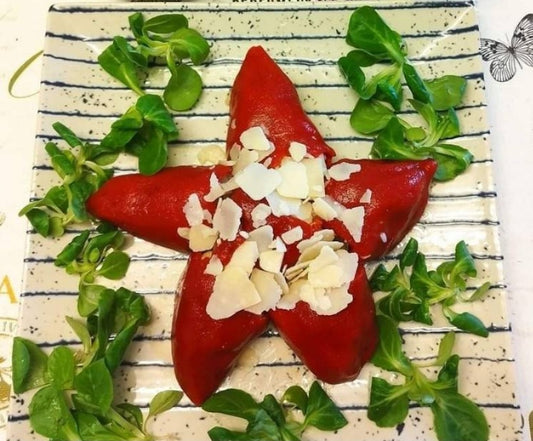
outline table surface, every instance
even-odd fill
[[[533,365],[533,353],[530,342],[533,335],[533,273],[529,261],[533,244],[533,198],[528,194],[533,164],[533,68],[523,65],[512,80],[502,83],[497,82],[490,76],[486,62],[486,87],[496,183],[504,260],[504,269],[508,287],[517,371],[518,394],[526,426],[533,407],[533,378],[528,367]],[[25,244],[26,220],[18,217],[16,212],[26,203],[30,188],[30,179],[38,98],[37,93],[25,99],[16,99],[8,94],[8,83],[14,71],[30,56],[42,48],[48,7],[54,2],[47,0],[0,0],[0,104],[0,348],[0,368],[8,370],[11,337],[15,332]],[[517,24],[527,13],[533,13],[532,0],[477,0],[481,36],[508,43]],[[40,63],[36,62],[30,67],[16,84],[15,95],[27,95],[39,90]],[[0,404],[0,441],[5,439],[6,410]],[[529,430],[525,430],[525,439],[529,439]]]

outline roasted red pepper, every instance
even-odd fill
[[[206,312],[206,306],[213,289],[215,277],[204,273],[209,257],[196,253],[192,254],[178,293],[173,324],[172,349],[177,379],[185,392],[196,405],[202,403],[221,383],[245,344],[263,331],[270,316],[291,347],[318,378],[333,383],[354,379],[363,365],[371,356],[377,340],[373,303],[363,265],[365,260],[378,258],[395,246],[420,218],[427,202],[429,184],[436,167],[433,161],[416,161],[393,162],[360,160],[361,169],[344,181],[329,180],[325,185],[326,194],[347,208],[363,205],[365,209],[364,224],[361,240],[356,242],[341,221],[335,220],[326,222],[316,217],[309,223],[291,216],[276,217],[271,214],[267,219],[277,236],[299,225],[305,238],[322,228],[333,228],[338,239],[346,242],[351,250],[359,254],[360,266],[348,290],[353,299],[346,309],[332,316],[318,315],[305,303],[299,302],[293,310],[271,310],[267,314],[257,315],[242,311],[226,319],[214,320]],[[174,249],[187,250],[187,242],[176,234],[177,227],[188,227],[183,208],[190,194],[197,193],[204,209],[213,214],[215,203],[205,203],[202,197],[210,191],[209,179],[213,171],[221,181],[230,176],[231,167],[218,166],[214,168],[200,167],[180,167],[170,168],[150,177],[133,176],[113,178],[88,200],[88,209],[95,216],[113,223],[135,235]],[[277,167],[288,154],[290,143],[296,141],[306,145],[308,154],[316,157],[322,154],[329,165],[334,154],[302,109],[295,89],[289,79],[261,47],[254,47],[248,52],[232,89],[230,104],[230,124],[227,140],[227,152],[238,142],[243,131],[260,125],[276,149],[270,156],[270,167]],[[255,201],[238,189],[227,195],[242,208],[241,231],[254,230],[251,212],[261,201]],[[225,265],[242,239],[232,242],[225,242],[215,247],[214,252]],[[298,257],[297,246],[290,244],[284,258],[284,265],[293,265]],[[367,189],[372,192],[369,202],[360,202]]]
[[[180,251],[190,251],[187,240],[177,234],[177,228],[189,227],[184,211],[184,207],[190,195],[194,194],[198,195],[202,207],[213,214],[216,207],[216,202],[206,202],[203,197],[210,192],[210,177],[214,173],[220,181],[231,174],[231,167],[218,165],[214,167],[203,167],[183,166],[167,168],[152,176],[147,176],[139,174],[128,174],[112,178],[87,200],[87,208],[90,213],[97,218],[111,223],[136,236],[166,247]]]
[[[192,252],[176,300],[172,331],[172,354],[176,377],[182,388],[193,403],[200,405],[217,389],[231,369],[241,351],[249,341],[264,332],[269,322],[267,315],[257,315],[243,310],[226,319],[214,320],[206,313],[206,306],[213,289],[215,277],[204,273],[210,259],[208,255]],[[225,264],[229,260],[227,251],[221,251],[217,254]]]

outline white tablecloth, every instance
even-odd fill
[[[486,64],[486,83],[489,119],[491,126],[491,143],[495,158],[494,169],[497,186],[506,278],[509,288],[518,382],[518,392],[523,414],[527,425],[528,415],[533,409],[533,377],[530,373],[533,365],[533,352],[530,341],[533,337],[533,271],[530,260],[533,255],[533,198],[531,194],[533,162],[533,67],[523,66],[512,80],[504,83],[497,83],[490,75]],[[18,217],[16,212],[26,203],[29,192],[38,96],[22,99],[13,99],[7,92],[7,84],[15,69],[31,55],[42,49],[47,10],[52,0],[0,0],[0,441],[5,439],[6,408],[2,397],[9,380],[9,353],[18,311],[17,299],[20,291],[25,240],[26,220]],[[533,13],[532,0],[479,0],[477,5],[479,15],[481,35],[508,43],[518,22],[528,13]],[[37,61],[17,84],[15,92],[20,95],[38,91],[41,65]]]

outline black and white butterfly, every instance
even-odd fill
[[[516,27],[509,46],[495,40],[482,38],[480,52],[484,61],[491,61],[489,69],[491,74],[496,81],[503,82],[510,80],[515,75],[517,63],[522,69],[522,63],[533,68],[533,14],[526,14]]]

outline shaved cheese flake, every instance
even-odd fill
[[[192,251],[198,252],[201,251],[206,251],[212,249],[218,237],[218,232],[206,225],[201,224],[199,225],[195,225],[190,228],[189,235],[189,245]]]
[[[308,196],[311,198],[325,197],[324,176],[325,166],[322,158],[306,158],[301,161],[301,164],[305,166],[306,170],[307,181],[309,189]]]
[[[190,228],[183,227],[179,227],[177,230],[177,234],[181,237],[188,240],[189,239],[190,229]]]
[[[200,150],[197,156],[199,162],[203,165],[214,165],[226,161],[226,153],[225,149],[220,146],[214,145],[204,147]]]
[[[326,290],[323,288],[315,288],[308,283],[302,285],[300,292],[300,298],[304,301],[309,304],[310,308],[314,311],[320,314],[323,311],[328,310],[331,305],[331,301],[326,294]]]
[[[253,151],[245,149],[242,149],[239,153],[236,161],[232,170],[234,176],[246,168],[250,163],[258,162],[259,158],[259,155],[257,151]]]
[[[359,257],[356,253],[350,253],[343,249],[336,251],[339,258],[339,264],[343,271],[343,278],[342,284],[349,284],[354,278],[358,267]]]
[[[276,273],[280,272],[282,263],[283,261],[284,253],[280,251],[274,250],[266,250],[261,252],[259,256],[259,265],[262,270],[272,273]]]
[[[387,243],[388,237],[387,239],[387,234],[385,232],[381,232],[380,234],[380,238],[383,243]]]
[[[269,225],[265,225],[254,230],[249,233],[249,240],[257,242],[257,246],[260,253],[268,249],[269,246],[272,242],[274,238],[273,231],[272,227]]]
[[[311,223],[312,222],[313,214],[312,204],[309,202],[305,202],[300,205],[300,207],[298,213],[297,212],[296,217],[309,223]]]
[[[339,257],[336,253],[331,247],[326,245],[321,248],[319,254],[310,262],[309,267],[309,272],[315,272],[327,266],[334,265],[339,261]]]
[[[281,234],[281,237],[285,244],[289,245],[296,242],[300,241],[303,237],[303,231],[301,226],[297,226],[297,227],[291,229]]]
[[[189,197],[186,203],[183,208],[183,211],[190,227],[191,226],[198,225],[202,223],[204,218],[203,209],[200,202],[198,195],[194,193],[189,196]]]
[[[330,221],[337,217],[337,211],[333,207],[333,206],[329,204],[327,198],[316,198],[312,204],[312,207],[315,214],[323,220]]]
[[[229,152],[229,158],[233,161],[237,161],[239,155],[242,148],[238,143],[234,143],[230,149]]]
[[[336,181],[344,181],[349,179],[352,173],[360,172],[361,168],[361,164],[355,164],[347,162],[342,162],[336,164],[331,167],[328,171],[330,178]]]
[[[353,301],[353,297],[348,291],[349,285],[344,285],[340,287],[327,290],[328,297],[331,303],[329,309],[317,312],[322,315],[333,315],[343,310]]]
[[[324,230],[320,230],[316,232],[309,238],[301,241],[297,246],[298,250],[302,252],[307,248],[321,241],[333,241],[335,235],[333,230],[325,229]]]
[[[232,199],[224,199],[219,201],[218,205],[213,217],[213,228],[219,232],[222,240],[234,241],[236,237],[240,226],[240,220],[242,216],[242,210]]]
[[[253,225],[256,229],[266,224],[266,219],[272,212],[271,208],[267,204],[260,203],[252,210],[251,215]]]
[[[270,143],[263,130],[260,126],[256,126],[248,129],[241,133],[240,138],[240,142],[246,149],[251,150],[258,150],[262,151],[269,150],[271,147]]]
[[[372,195],[372,191],[370,189],[366,189],[365,193],[361,197],[359,202],[361,203],[365,203],[367,204],[371,202]]]
[[[220,184],[225,194],[226,193],[232,191],[238,188],[239,188],[238,184],[236,183],[234,178],[232,178],[228,180],[227,181]]]
[[[226,267],[238,267],[242,269],[249,275],[250,275],[254,267],[256,262],[259,257],[259,251],[256,242],[252,241],[245,241],[235,250],[230,261]]]
[[[323,247],[328,247],[336,251],[343,247],[345,245],[341,242],[335,241],[320,241],[316,243],[305,248],[302,252],[298,260],[299,261],[309,261],[317,258],[321,251]]]
[[[207,274],[215,276],[219,275],[223,270],[223,266],[221,261],[220,260],[217,255],[212,255],[208,264],[205,270],[205,274]]]
[[[264,165],[257,163],[251,163],[234,177],[235,181],[241,189],[253,199],[257,201],[262,199],[273,192],[278,187],[282,180],[281,175],[275,170],[266,168]]]
[[[250,280],[255,286],[261,298],[260,302],[247,309],[246,310],[255,314],[260,314],[274,308],[280,299],[282,293],[282,289],[275,279],[273,274],[258,269],[254,269],[251,275]]]
[[[254,284],[249,278],[249,274],[244,270],[237,266],[228,266],[216,277],[212,293],[206,307],[206,311],[209,316],[215,320],[227,318],[242,310],[257,304],[262,300]]]
[[[307,281],[299,280],[287,287],[287,289],[284,293],[280,300],[275,307],[278,309],[289,310],[295,307],[297,302],[301,301],[300,292],[303,285],[307,284]]]
[[[291,157],[294,161],[299,162],[304,158],[307,153],[307,149],[306,145],[302,144],[303,143],[295,142],[294,141],[290,143],[289,150]]]
[[[205,209],[203,211],[204,220],[206,220],[208,224],[212,224],[212,221],[213,217],[210,211]]]
[[[309,188],[307,180],[307,173],[306,168],[303,164],[289,159],[285,159],[280,167],[277,169],[281,176],[282,180],[280,184],[277,188],[278,193],[282,196],[290,198],[295,198],[304,199],[308,197],[309,192]]]
[[[347,209],[341,214],[340,219],[346,227],[353,238],[355,242],[361,242],[362,230],[364,223],[364,207],[359,206],[353,208]]]
[[[215,173],[212,173],[210,177],[210,191],[204,196],[204,200],[208,202],[212,202],[224,195],[225,192],[220,183]]]
[[[283,253],[287,251],[286,245],[285,244],[281,239],[280,237],[276,237],[273,242],[269,245],[269,249],[274,249]]]
[[[274,192],[266,196],[266,199],[274,215],[279,217],[282,216],[287,216],[296,215],[299,213],[302,202],[300,199],[283,197],[276,192]]]

